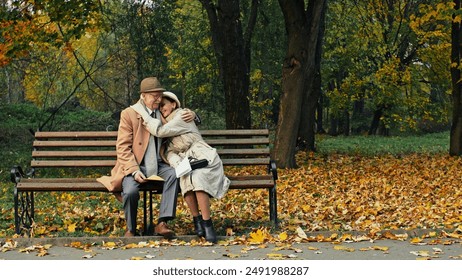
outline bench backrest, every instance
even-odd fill
[[[33,168],[64,168],[83,167],[96,168],[103,167],[112,168],[116,162],[116,145],[117,131],[56,131],[54,132],[36,132],[33,147],[31,166]],[[254,165],[268,166],[270,164],[269,131],[266,129],[244,129],[240,130],[202,130],[201,133],[206,142],[210,145],[216,148],[225,166]]]

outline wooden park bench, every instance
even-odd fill
[[[14,190],[15,231],[19,235],[23,229],[29,229],[34,221],[34,197],[37,192],[109,192],[106,188],[95,179],[102,174],[108,174],[116,162],[116,145],[117,131],[62,131],[58,132],[36,132],[33,144],[32,159],[27,175],[20,166],[14,166],[11,171],[11,179],[15,185]],[[269,218],[277,228],[277,200],[276,191],[277,169],[275,163],[270,159],[269,134],[268,129],[250,129],[246,130],[202,130],[201,133],[208,144],[216,148],[225,166],[257,166],[265,171],[255,175],[237,174],[226,174],[231,181],[230,189],[267,189],[269,201]],[[153,231],[152,195],[161,193],[163,183],[154,181],[142,185],[140,189],[143,193],[143,235],[151,235]],[[83,175],[83,170],[90,171],[90,175]],[[73,174],[63,176],[59,174]]]

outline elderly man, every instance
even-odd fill
[[[97,180],[105,185],[109,191],[115,192],[116,196],[123,204],[126,222],[126,237],[134,236],[136,232],[136,221],[139,198],[139,185],[146,182],[146,178],[152,175],[158,175],[165,180],[160,205],[158,222],[154,229],[156,234],[169,238],[175,233],[167,227],[167,222],[175,217],[176,213],[177,198],[179,187],[174,169],[162,161],[159,155],[160,139],[151,135],[142,124],[143,120],[132,108],[128,107],[121,112],[116,148],[117,152],[117,162],[111,172],[111,176],[103,176]],[[140,87],[141,96],[138,102],[144,107],[149,114],[156,118],[160,118],[159,106],[164,89],[156,77],[149,77],[142,80]],[[189,111],[181,116],[187,122],[193,121],[196,116],[194,112]]]

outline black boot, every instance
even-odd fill
[[[198,237],[204,237],[205,235],[204,227],[203,226],[202,222],[203,220],[201,215],[200,215],[196,217],[193,217],[194,227],[194,229]]]
[[[216,243],[217,239],[216,233],[214,229],[213,224],[211,219],[207,220],[203,220],[202,223],[203,227],[205,231],[205,239],[210,242],[215,243]]]

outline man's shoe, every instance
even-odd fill
[[[128,230],[127,230],[124,235],[124,237],[134,237],[135,235],[135,234]]]
[[[163,236],[163,237],[168,239],[174,236],[174,232],[168,228],[167,224],[164,222],[160,222],[160,223],[156,225],[154,230],[155,234]]]

